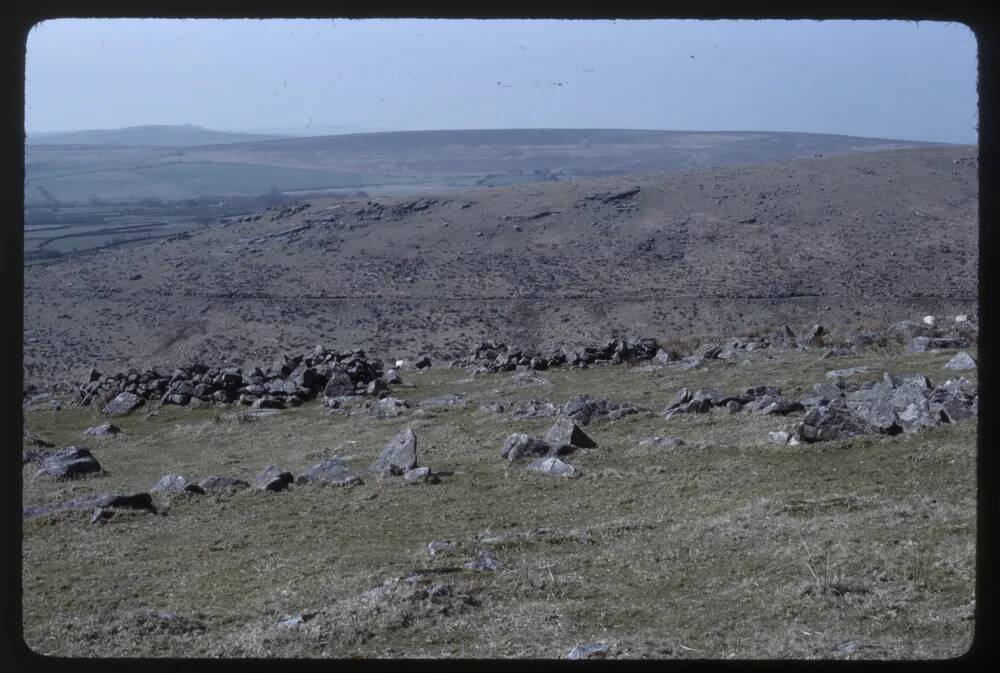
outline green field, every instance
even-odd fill
[[[282,493],[237,492],[227,496],[177,496],[157,514],[119,514],[104,524],[88,524],[89,511],[26,520],[23,539],[24,639],[37,652],[58,656],[289,657],[560,657],[580,642],[604,641],[614,657],[741,659],[933,659],[959,656],[971,645],[975,579],[976,423],[971,421],[908,434],[795,446],[771,445],[766,432],[793,427],[801,415],[785,418],[719,411],[663,419],[658,412],[681,386],[737,391],[752,385],[779,385],[789,398],[799,395],[833,366],[810,351],[756,355],[746,364],[715,361],[695,371],[614,367],[536,371],[525,384],[509,373],[473,377],[461,369],[409,370],[393,393],[414,407],[395,419],[327,415],[317,401],[255,421],[225,408],[146,407],[116,422],[125,430],[120,437],[84,441],[80,432],[103,419],[95,408],[28,411],[24,426],[59,444],[89,445],[109,474],[65,484],[36,479],[25,469],[24,504],[37,504],[92,493],[142,491],[171,471],[193,480],[215,473],[250,480],[268,463],[299,473],[325,457],[339,456],[361,473],[391,437],[408,425],[418,436],[418,462],[446,474],[439,484],[414,486],[364,475],[365,485],[345,489],[294,485]],[[532,473],[499,457],[504,438],[513,431],[542,435],[554,419],[516,420],[479,409],[483,401],[540,399],[560,403],[581,392],[648,409],[616,421],[596,421],[584,429],[599,445],[566,457],[582,474],[567,481]],[[936,385],[948,378],[942,367],[953,353],[870,353],[837,359],[836,368],[868,364],[875,379],[883,372],[927,374]],[[447,409],[418,408],[418,401],[445,393],[461,393],[467,404]],[[478,572],[461,567],[489,547],[502,564],[499,570]],[[672,450],[643,447],[638,442],[653,435],[677,435],[687,443]],[[433,540],[451,540],[457,549],[431,557],[426,546]],[[146,609],[173,611],[178,618],[158,622]],[[448,593],[431,599],[419,590],[447,584]],[[291,628],[279,622],[301,612],[309,620]],[[426,570],[426,581],[405,581],[414,570]]]

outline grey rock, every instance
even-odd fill
[[[445,394],[418,401],[418,406],[426,408],[445,408],[463,405],[465,402],[462,396],[457,394]]]
[[[389,384],[396,385],[403,383],[403,381],[396,369],[391,369],[386,372],[384,377],[385,381]]]
[[[825,328],[823,326],[816,324],[811,327],[801,339],[800,343],[810,346],[821,346],[823,343],[823,338],[826,332]]]
[[[543,440],[521,433],[515,433],[508,436],[504,444],[501,456],[512,462],[530,456],[547,455],[552,452],[553,447]]]
[[[697,413],[706,413],[710,411],[712,406],[708,399],[702,398],[697,400],[693,399],[685,403],[675,406],[669,406],[664,409],[664,415],[668,418],[676,414]]]
[[[401,475],[417,466],[417,440],[411,428],[406,428],[396,435],[383,450],[379,457],[370,467],[370,471],[382,477],[397,476]]]
[[[755,413],[766,415],[776,414],[779,415],[786,415],[793,412],[804,410],[804,406],[799,402],[790,400],[781,396],[773,396],[769,395],[758,399],[752,404],[752,408]]]
[[[354,385],[346,369],[339,367],[335,367],[330,373],[327,383],[324,389],[324,395],[329,398],[351,395],[355,393]]]
[[[168,474],[158,480],[149,490],[150,493],[174,493],[184,491],[189,482],[180,474]]]
[[[82,433],[87,436],[97,437],[108,436],[112,436],[118,434],[121,429],[111,423],[105,423],[99,425],[90,427]]]
[[[285,628],[292,628],[300,626],[314,618],[317,613],[311,612],[305,612],[303,613],[299,613],[286,617],[278,622],[278,626]]]
[[[610,651],[610,647],[606,643],[600,642],[590,642],[578,645],[569,650],[563,658],[576,660],[581,659],[595,659],[607,657]]]
[[[262,472],[258,474],[253,483],[253,487],[258,490],[275,491],[280,491],[288,487],[293,481],[293,476],[290,472],[282,470],[274,465],[268,465]]]
[[[831,379],[835,379],[849,377],[858,374],[867,373],[870,371],[870,367],[864,366],[858,366],[840,370],[831,370],[826,373],[826,378]]]
[[[238,489],[247,488],[251,485],[243,480],[227,476],[216,476],[203,477],[197,484],[205,493],[218,493]]]
[[[948,363],[944,365],[944,369],[954,371],[964,371],[976,369],[977,365],[974,359],[965,352],[961,351],[951,358]]]
[[[596,442],[591,438],[569,418],[562,418],[557,421],[548,431],[543,440],[554,448],[557,453],[564,453],[565,449],[582,448],[593,448],[597,446]]]
[[[577,470],[572,466],[553,456],[545,458],[540,458],[528,464],[527,469],[554,477],[573,478],[577,476]]]
[[[123,392],[119,394],[101,410],[107,415],[114,417],[127,415],[142,404],[144,400],[134,393],[128,392]]]
[[[153,512],[156,510],[149,492],[128,495],[122,494],[105,494],[81,497],[65,501],[40,505],[23,507],[22,512],[23,519],[28,519],[47,514],[67,511],[115,508],[142,509]]]
[[[697,356],[688,356],[678,361],[674,366],[681,371],[688,371],[696,368],[702,365],[704,361],[704,358]]]
[[[755,400],[764,397],[776,397],[781,395],[781,388],[774,386],[761,385],[746,388],[742,396],[748,400]]]
[[[432,473],[429,467],[423,466],[425,467],[417,467],[407,471],[403,475],[405,482],[412,484],[429,483],[433,483],[437,481],[436,477]]]
[[[371,409],[370,414],[381,419],[388,418],[394,418],[403,414],[405,410],[409,408],[409,404],[405,401],[391,396],[387,396],[379,400]]]
[[[810,443],[820,441],[843,439],[864,435],[875,434],[878,430],[865,420],[855,415],[841,402],[833,402],[828,405],[815,408],[807,413],[797,431],[798,437],[803,441]]]
[[[384,391],[388,390],[389,385],[387,381],[381,378],[377,378],[368,383],[365,390],[368,395],[376,395]]]
[[[490,550],[482,550],[477,556],[475,560],[464,564],[463,567],[467,569],[479,571],[497,571],[502,565],[494,553]]]
[[[49,453],[42,458],[41,469],[36,472],[35,476],[49,476],[60,480],[73,479],[89,474],[103,473],[103,469],[87,448],[71,446],[63,449],[59,449]]]
[[[450,552],[456,549],[455,542],[450,541],[433,540],[435,541],[430,542],[427,547],[429,555],[434,556],[438,554]]]
[[[296,478],[295,483],[299,484],[314,483],[336,486],[354,486],[363,484],[362,479],[353,473],[344,461],[338,458],[331,458],[312,466],[307,471]]]

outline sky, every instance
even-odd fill
[[[27,45],[25,129],[27,133],[187,123],[220,130],[316,133],[339,131],[504,128],[595,128],[790,131],[971,144],[977,142],[977,44],[973,31],[959,23],[886,21],[498,20],[295,20],[61,19],[40,23],[29,32]]]

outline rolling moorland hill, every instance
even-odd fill
[[[261,136],[243,136],[186,127],[169,127],[169,133],[141,128],[116,131],[84,132],[52,144],[27,143],[25,201],[32,206],[84,203],[92,199],[123,201],[145,198],[179,199],[200,196],[252,195],[273,191],[320,191],[355,193],[360,189],[372,196],[390,196],[484,185],[488,186],[738,165],[851,152],[934,146],[930,143],[803,133],[650,131],[644,130],[531,129],[387,132],[272,139]]]
[[[175,147],[247,142],[275,139],[280,139],[283,135],[230,132],[209,129],[196,125],[186,124],[184,125],[147,125],[128,127],[117,129],[99,129],[52,132],[28,133],[25,144],[32,145],[166,146]]]
[[[377,357],[466,355],[472,343],[492,337],[527,347],[594,342],[619,333],[664,338],[692,335],[734,335],[765,325],[883,323],[924,314],[973,313],[977,310],[977,161],[975,147],[942,147],[859,153],[735,167],[473,189],[407,198],[313,199],[298,206],[222,221],[198,233],[152,243],[102,251],[25,269],[24,384],[44,387],[81,379],[88,368],[171,367],[191,359],[238,365],[268,362],[285,350],[360,345]]]

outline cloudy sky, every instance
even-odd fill
[[[74,20],[45,21],[30,32],[27,47],[25,129],[32,132],[188,123],[223,130],[254,130],[314,133],[341,131],[482,128],[612,128],[793,131],[963,143],[977,142],[976,39],[963,24],[929,22],[430,20]]]

